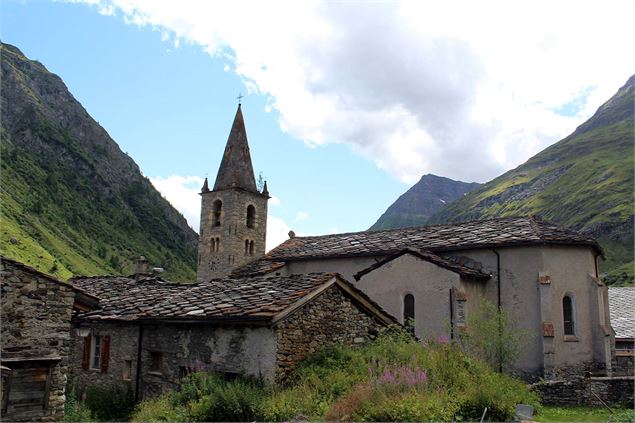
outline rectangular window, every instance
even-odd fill
[[[150,371],[154,371],[157,372],[162,371],[163,367],[163,353],[161,352],[150,352],[151,358],[151,362]]]
[[[130,360],[125,360],[124,362],[123,375],[123,380],[127,380],[127,381],[131,380],[132,370],[132,361]]]
[[[101,370],[101,354],[102,336],[98,335],[94,335],[92,341],[90,359],[90,369],[96,369]]]

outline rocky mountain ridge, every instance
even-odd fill
[[[394,229],[404,227],[422,225],[436,212],[448,204],[460,198],[468,192],[477,188],[480,184],[457,181],[447,178],[429,174],[420,177],[422,178],[395,201],[369,229],[370,230]]]
[[[27,59],[17,47],[0,43],[2,88],[1,97],[1,171],[0,208],[3,224],[0,233],[0,244],[3,254],[62,278],[77,274],[89,275],[133,272],[135,258],[144,254],[154,265],[166,268],[168,277],[183,280],[193,280],[196,263],[196,247],[198,236],[188,225],[183,216],[171,206],[142,174],[134,160],[128,156],[70,93],[61,78],[49,72],[41,63]]]

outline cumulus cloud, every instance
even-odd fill
[[[568,134],[617,89],[635,69],[634,45],[635,33],[630,19],[635,13],[635,3],[627,0],[598,5],[592,1],[474,2],[255,2],[245,1],[219,2],[152,0],[82,0],[123,18],[127,23],[155,28],[177,48],[180,40],[200,45],[207,52],[226,61],[227,69],[241,76],[249,90],[269,97],[267,109],[279,111],[279,125],[286,132],[312,146],[335,142],[346,143],[401,181],[412,182],[428,172],[459,179],[484,181],[526,160],[531,155]],[[563,105],[580,100],[573,115],[561,112]]]
[[[165,178],[160,177],[150,178],[151,182],[155,187],[178,211],[182,213],[191,227],[197,232],[199,232],[201,199],[199,194],[204,179],[197,176],[172,175]],[[284,220],[270,214],[268,214],[267,223],[267,229],[266,250],[268,251],[288,239],[288,234],[291,228]],[[276,198],[278,205],[280,200],[273,196],[270,201]]]

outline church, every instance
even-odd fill
[[[141,259],[136,274],[129,277],[83,277],[71,279],[75,286],[100,298],[100,309],[80,314],[74,319],[73,380],[78,389],[95,384],[130,382],[137,399],[174,388],[185,374],[198,370],[216,371],[231,377],[239,374],[260,377],[269,382],[283,380],[291,368],[309,354],[332,342],[353,345],[372,342],[383,327],[402,323],[422,339],[456,338],[485,300],[508,313],[528,338],[513,371],[529,379],[554,379],[590,371],[610,374],[615,355],[614,333],[610,325],[607,288],[598,277],[597,262],[604,252],[593,239],[534,217],[506,218],[371,232],[363,232],[291,238],[266,254],[268,185],[259,190],[256,186],[243,114],[239,104],[213,188],[206,179],[201,192],[201,217],[196,284],[178,284],[165,281],[148,272],[147,264]]]

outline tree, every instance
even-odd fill
[[[480,306],[476,313],[468,318],[467,326],[460,335],[460,343],[467,352],[485,361],[495,370],[500,371],[509,370],[519,356],[522,348],[527,342],[531,334],[527,331],[519,329],[516,324],[510,317],[506,311],[497,308],[491,301],[481,300]]]

